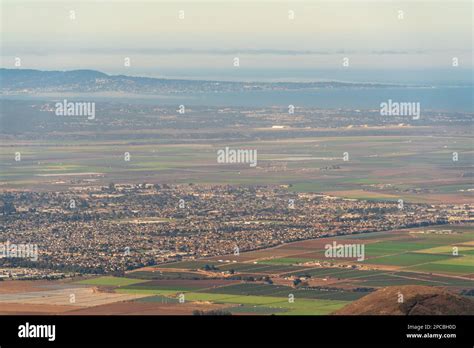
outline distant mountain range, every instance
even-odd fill
[[[326,88],[365,88],[404,87],[399,85],[370,83],[355,83],[331,81],[327,82],[239,82],[221,81],[189,80],[137,77],[122,75],[110,75],[94,70],[48,71],[25,69],[2,69],[0,71],[0,93],[5,94],[22,94],[56,92],[113,92],[143,94],[211,92],[229,92],[271,90],[306,90]]]

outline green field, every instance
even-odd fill
[[[186,293],[184,298],[188,301],[209,301],[217,303],[224,303],[248,305],[253,305],[258,306],[262,305],[265,307],[280,309],[286,309],[287,311],[280,314],[303,315],[322,315],[331,313],[347,304],[347,301],[321,300],[299,299],[296,297],[294,303],[289,303],[287,298],[264,296],[242,296],[208,293]]]
[[[266,315],[282,313],[287,312],[288,310],[284,308],[275,308],[263,306],[258,305],[260,306],[240,305],[242,306],[236,306],[225,309],[233,314],[249,313],[261,315]]]
[[[403,253],[395,255],[384,256],[371,259],[364,261],[366,263],[382,265],[407,266],[412,266],[420,264],[430,263],[436,261],[448,259],[454,257],[449,255],[435,254],[409,253]]]
[[[237,272],[252,273],[285,273],[293,271],[299,269],[299,267],[289,265],[285,264],[282,265],[278,264],[268,264],[261,262],[263,263],[234,263],[226,264],[217,268],[221,270],[233,270]]]
[[[456,265],[446,264],[434,262],[432,263],[414,266],[409,268],[411,270],[426,272],[441,273],[446,274],[461,275],[465,275],[474,274],[474,265]]]
[[[399,254],[411,251],[417,251],[422,249],[435,247],[439,244],[427,243],[418,243],[398,241],[388,241],[382,242],[373,243],[365,245],[365,252],[366,258],[374,258],[382,256],[395,254]]]
[[[420,250],[416,251],[419,253],[423,253],[442,254],[453,255],[454,247],[456,247],[458,252],[459,256],[468,255],[474,255],[474,249],[473,247],[453,246],[439,246],[437,247]]]
[[[354,292],[341,290],[333,291],[317,289],[297,289],[286,286],[257,283],[242,283],[240,284],[219,287],[211,290],[206,290],[205,292],[210,293],[251,296],[262,296],[283,297],[288,298],[289,294],[293,294],[296,298],[319,299],[342,300],[356,300],[366,295],[367,293]]]
[[[130,279],[121,277],[103,276],[104,277],[94,278],[88,279],[77,282],[79,284],[89,285],[106,286],[115,286],[119,287],[133,285],[131,284],[141,283],[145,281],[146,280],[138,279]]]
[[[109,131],[107,140],[97,141],[94,132],[83,134],[81,140],[55,141],[50,139],[12,142],[0,150],[0,177],[7,188],[46,186],[53,186],[57,178],[49,175],[87,173],[91,172],[106,174],[104,184],[123,180],[132,177],[138,180],[165,178],[167,183],[240,184],[291,184],[290,190],[297,192],[338,192],[345,197],[362,199],[395,201],[400,198],[408,202],[430,203],[435,199],[439,204],[452,194],[467,200],[471,194],[466,190],[472,186],[472,180],[462,176],[464,168],[459,165],[446,165],[451,153],[440,145],[449,144],[456,148],[465,163],[473,163],[472,145],[468,137],[448,136],[437,137],[400,135],[398,130],[383,136],[374,136],[369,129],[344,130],[344,134],[328,134],[317,136],[299,137],[298,132],[281,140],[274,131],[268,140],[262,141],[257,137],[249,139],[246,131],[241,140],[226,141],[224,146],[253,148],[258,149],[260,163],[264,166],[269,163],[283,163],[285,157],[294,157],[286,165],[291,172],[270,171],[246,167],[218,166],[215,160],[216,152],[223,144],[210,140],[191,141],[197,136],[192,129],[186,130],[190,140],[176,144],[169,130],[139,130],[129,129],[125,138],[123,131]],[[427,197],[410,189],[429,190],[437,195]],[[344,162],[341,155],[350,148],[351,161]],[[15,150],[22,153],[22,162],[15,162],[13,156]],[[374,190],[372,184],[391,184],[382,190]],[[439,177],[452,177],[454,182],[440,183]],[[329,165],[337,165],[341,169],[331,170],[318,170]],[[129,152],[132,158],[128,163],[123,160],[123,152]],[[382,178],[379,174],[380,170],[386,171]],[[418,179],[423,173],[423,183]],[[172,143],[166,142],[171,135]],[[402,176],[401,168],[406,168]],[[314,169],[310,174],[306,169]],[[139,143],[135,137],[140,137]]]
[[[313,261],[318,261],[304,258],[293,258],[285,257],[283,258],[277,258],[273,259],[263,260],[259,262],[260,264],[277,265],[291,265],[308,262]]]
[[[164,272],[154,271],[156,272],[148,271],[138,271],[134,272],[130,272],[126,274],[126,278],[134,278],[146,280],[166,280],[166,279],[170,280],[177,279],[190,280],[207,279],[204,275],[197,273],[183,271],[179,272]]]
[[[316,268],[306,269],[286,274],[285,275],[309,276],[315,278],[325,278],[329,277],[336,278],[360,278],[369,277],[378,274],[385,273],[382,271],[356,270],[352,269],[340,268],[323,268],[320,267]]]
[[[298,267],[293,267],[287,263],[279,264],[278,262],[272,263],[265,262],[251,263],[224,262],[208,261],[202,261],[187,261],[172,263],[162,264],[156,267],[163,269],[168,269],[172,268],[181,269],[194,270],[203,269],[206,265],[215,267],[221,271],[228,271],[233,270],[237,272],[252,273],[283,273],[298,269]]]
[[[183,269],[194,270],[201,269],[207,265],[211,266],[213,265],[217,267],[220,265],[224,265],[223,263],[219,263],[215,261],[185,261],[181,262],[177,262],[162,264],[159,265],[159,268],[172,268]]]
[[[454,256],[447,260],[445,260],[434,262],[434,264],[452,265],[457,266],[471,266],[474,273],[474,256]]]
[[[174,293],[187,291],[198,290],[202,288],[203,287],[190,285],[186,286],[182,286],[154,285],[149,285],[145,283],[141,283],[139,284],[122,287],[123,290],[146,290],[155,291],[155,290],[161,293],[162,290],[166,292]]]
[[[153,289],[137,289],[123,288],[119,288],[114,291],[118,293],[123,293],[141,295],[151,295],[149,296],[156,295],[169,295],[173,296],[178,292],[173,290]]]
[[[236,314],[245,313],[251,314],[302,315],[329,314],[349,303],[365,296],[376,289],[388,286],[419,285],[444,287],[459,293],[464,289],[473,289],[474,281],[466,276],[474,274],[474,257],[471,253],[474,248],[470,243],[473,239],[474,233],[471,226],[444,225],[418,229],[372,233],[337,237],[328,239],[344,242],[352,240],[365,244],[366,260],[359,265],[370,269],[358,269],[350,266],[352,261],[334,260],[334,265],[321,267],[297,265],[304,262],[313,261],[320,251],[320,247],[311,247],[322,244],[300,243],[283,245],[285,257],[268,258],[268,251],[262,250],[263,258],[259,258],[260,251],[250,253],[257,258],[244,262],[221,262],[205,260],[190,260],[160,265],[156,266],[156,271],[139,271],[128,273],[127,278],[101,277],[82,280],[82,284],[120,287],[115,290],[120,293],[147,295],[148,297],[135,301],[176,304],[178,294],[184,294],[186,302],[200,301],[230,305],[223,310]],[[242,277],[238,283],[206,278],[204,274],[194,273],[190,271],[204,268],[206,265],[218,267],[215,278],[224,277],[219,271],[235,270],[233,277]],[[250,277],[260,278],[269,276],[281,278],[294,277],[306,277],[298,287],[271,284],[260,281],[249,281]],[[459,251],[459,256],[455,256],[451,253],[455,245]],[[294,296],[295,302],[289,304],[288,299],[290,294]],[[342,267],[346,261],[349,265]],[[329,261],[323,258],[319,261]]]

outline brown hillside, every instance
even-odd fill
[[[387,287],[376,291],[354,302],[335,312],[336,315],[465,315],[474,315],[474,301],[439,288],[424,286],[413,286],[397,286]],[[398,303],[399,293],[403,295],[403,303]]]

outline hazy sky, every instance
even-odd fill
[[[55,69],[93,68],[113,73],[165,75],[184,71],[189,74],[201,71],[233,69],[233,57],[240,57],[240,68],[257,70],[274,69],[290,70],[295,69],[339,69],[343,58],[348,56],[351,69],[408,69],[451,68],[453,57],[458,57],[461,68],[472,68],[472,2],[451,0],[441,1],[236,1],[43,1],[1,0],[2,18],[2,67],[14,67],[15,57],[21,57],[22,68]],[[130,57],[131,67],[124,67],[125,57]],[[294,19],[290,19],[290,11],[294,11]],[[184,11],[184,18],[180,19],[180,11]]]

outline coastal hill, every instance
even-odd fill
[[[300,82],[244,82],[173,79],[119,75],[110,75],[94,70],[50,71],[44,71],[28,69],[2,69],[0,71],[0,89],[2,93],[9,94],[13,93],[58,92],[111,92],[149,94],[165,93],[220,92],[265,91],[306,90],[333,88],[367,88],[404,87],[399,85],[372,83],[357,83],[334,81]]]
[[[407,286],[392,286],[383,288],[372,293],[354,302],[335,312],[336,315],[474,315],[474,301],[467,298],[449,292],[439,288],[424,286],[409,285]],[[403,303],[398,303],[399,294],[403,295]]]

